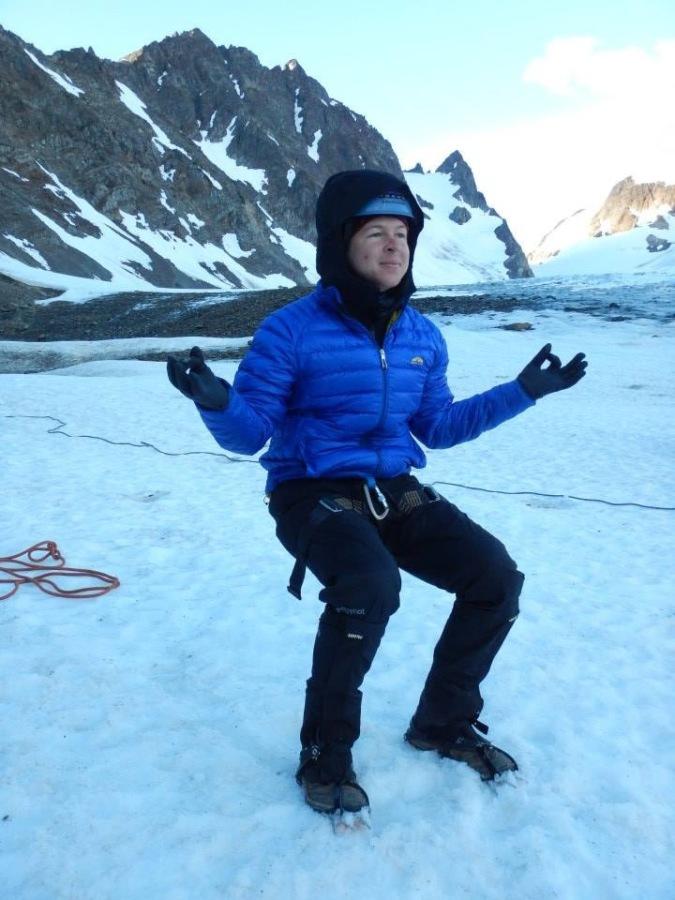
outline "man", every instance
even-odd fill
[[[432,665],[405,738],[414,747],[468,763],[486,780],[517,766],[512,757],[485,739],[486,727],[477,720],[483,705],[479,687],[517,615],[523,577],[500,542],[410,473],[426,464],[420,444],[441,449],[471,439],[531,407],[542,396],[574,385],[585,373],[584,354],[578,354],[564,367],[547,344],[514,380],[457,403],[446,385],[447,349],[437,326],[407,304],[414,290],[412,263],[424,216],[406,183],[387,173],[361,169],[339,173],[328,179],[317,202],[317,269],[322,279],[313,292],[271,315],[259,328],[231,386],[211,373],[197,347],[186,362],[169,357],[168,372],[173,385],[196,402],[204,422],[223,448],[252,455],[272,439],[260,461],[267,471],[267,490],[280,541],[296,559],[289,589],[298,597],[306,565],[324,586],[319,596],[323,604],[306,691],[298,778],[308,804],[317,811],[360,810],[369,802],[352,769],[352,748],[360,733],[361,685],[372,662],[390,616],[399,606],[400,568],[453,594],[457,598],[434,652]]]

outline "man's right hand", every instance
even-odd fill
[[[167,361],[167,375],[173,386],[187,397],[203,407],[215,410],[223,410],[229,405],[229,384],[215,375],[205,362],[203,353],[199,347],[193,347],[187,360],[169,354]]]

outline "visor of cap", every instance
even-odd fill
[[[404,196],[396,194],[377,196],[366,202],[355,214],[356,217],[375,216],[381,215],[398,216],[409,218],[415,218],[411,205]]]

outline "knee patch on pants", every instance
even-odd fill
[[[399,608],[400,600],[401,579],[397,566],[393,565],[387,569],[379,569],[371,572],[359,573],[346,573],[338,577],[333,585],[325,587],[319,594],[319,599],[338,614],[371,623],[386,623],[390,616]]]
[[[510,569],[505,573],[503,583],[503,593],[504,599],[502,604],[502,608],[506,618],[510,621],[515,620],[519,614],[519,599],[522,589],[524,581],[524,576],[521,572],[514,568],[513,570]]]
[[[499,614],[500,618],[507,619],[514,619],[519,614],[519,598],[524,580],[523,574],[516,569],[515,565],[509,559],[508,563],[499,562],[486,567],[467,589],[458,594],[458,599],[484,610]]]
[[[488,610],[501,621],[514,621],[519,614],[519,599],[522,588],[524,577],[517,569],[510,569],[503,570],[494,577],[490,599],[479,605]]]

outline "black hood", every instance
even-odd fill
[[[423,213],[406,182],[386,172],[364,169],[337,173],[328,179],[319,196],[316,209],[317,247],[317,269],[323,284],[336,286],[350,311],[368,325],[377,315],[378,307],[386,306],[391,310],[403,306],[416,288],[411,274],[416,243],[424,223]],[[399,285],[382,295],[376,287],[353,270],[347,260],[348,240],[345,233],[345,226],[369,200],[390,193],[402,194],[409,202],[414,215],[408,230],[408,243],[410,251],[409,268]]]

